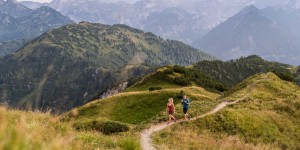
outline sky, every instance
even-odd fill
[[[17,0],[20,1],[31,1],[44,3],[45,2],[50,2],[53,0]],[[125,1],[126,3],[126,1],[130,3],[137,1],[139,0],[114,0],[115,1]],[[107,0],[108,2],[113,0],[108,0]],[[104,1],[105,1],[105,0],[101,0]]]
[[[49,2],[53,0],[17,0],[20,1],[31,1],[44,3],[45,2]]]

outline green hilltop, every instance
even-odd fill
[[[202,61],[195,64],[193,67],[201,71],[215,80],[219,81],[225,85],[230,88],[236,85],[244,80],[249,77],[262,72],[266,73],[269,72],[273,72],[282,78],[286,80],[293,80],[297,81],[298,85],[300,85],[300,81],[299,74],[300,76],[299,68],[289,65],[276,62],[272,62],[265,60],[258,56],[254,55],[246,57],[242,57],[239,59],[234,60],[230,60],[225,62],[217,60],[215,61]]]
[[[183,148],[194,149],[298,149],[300,141],[300,128],[299,124],[300,110],[300,88],[293,83],[282,80],[272,73],[261,73],[247,79],[238,85],[223,97],[222,100],[231,101],[240,100],[239,102],[226,108],[215,114],[199,119],[195,121],[176,125],[156,134],[154,139],[156,144],[158,144],[160,148],[166,148],[170,149],[174,148],[179,149]]]
[[[9,148],[16,145],[18,146],[25,145],[25,149],[39,149],[41,144],[52,149],[62,148],[69,149],[79,148],[84,149],[141,149],[139,136],[142,130],[147,128],[153,124],[166,121],[165,107],[169,97],[173,97],[175,101],[176,116],[180,120],[182,116],[180,100],[183,94],[187,94],[191,101],[190,115],[194,118],[210,111],[222,102],[239,100],[236,104],[229,105],[217,113],[189,122],[178,123],[154,134],[153,141],[156,146],[161,149],[287,149],[299,149],[300,133],[299,119],[300,111],[300,89],[295,83],[283,80],[273,73],[260,73],[249,77],[244,81],[225,91],[220,90],[221,83],[200,71],[194,66],[183,67],[179,66],[168,66],[159,68],[144,77],[131,80],[129,88],[119,94],[110,97],[85,104],[59,116],[34,112],[25,112],[9,110],[1,108],[0,121],[3,128],[0,128],[1,133],[9,135],[8,140],[0,133],[0,148]],[[47,137],[42,138],[42,133],[49,129]],[[178,79],[183,77],[189,78],[186,83]],[[7,121],[3,121],[5,117]]]
[[[47,110],[51,109],[54,112],[60,113],[73,108],[84,104],[104,93],[107,89],[126,81],[131,78],[140,76],[146,74],[160,66],[175,64],[182,65],[189,65],[204,60],[215,60],[216,58],[200,51],[180,42],[169,40],[165,40],[151,33],[146,32],[123,25],[112,25],[114,26],[84,22],[77,24],[72,24],[51,30],[37,38],[31,41],[25,46],[11,55],[0,58],[0,91],[1,103],[9,106],[32,110]]]

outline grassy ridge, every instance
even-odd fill
[[[236,100],[246,97],[244,100],[235,105],[228,107],[216,114],[188,123],[174,126],[155,135],[155,142],[163,148],[167,147],[172,148],[185,147],[195,149],[252,149],[299,149],[300,137],[300,128],[299,124],[300,112],[300,90],[298,86],[290,82],[287,82],[280,79],[273,73],[269,73],[267,74],[260,74],[252,77],[240,84],[238,86],[235,90],[230,92],[224,99],[229,100]],[[190,140],[182,139],[186,142],[180,142],[180,144],[175,144],[181,141],[179,137],[194,137]]]
[[[42,149],[49,150],[55,150],[66,149],[64,150],[81,149],[85,150],[96,149],[104,150],[107,149],[140,149],[139,143],[137,137],[136,133],[128,133],[112,135],[109,136],[101,134],[102,133],[91,131],[77,131],[72,128],[72,124],[65,122],[60,121],[60,117],[56,116],[52,116],[48,114],[36,112],[27,112],[12,110],[7,110],[6,108],[0,107],[0,149],[7,150],[16,150],[20,149],[29,150],[38,150]]]
[[[102,100],[90,103],[82,107],[78,108],[79,115],[75,119],[79,121],[86,120],[109,120],[118,121],[130,124],[137,125],[143,122],[147,122],[153,120],[159,120],[165,118],[164,109],[165,111],[167,101],[169,97],[173,97],[178,111],[178,116],[181,111],[181,107],[179,95],[181,91],[182,91],[190,97],[193,102],[191,106],[191,115],[197,115],[206,111],[207,111],[219,102],[214,99],[220,95],[208,92],[202,88],[198,87],[186,87],[184,88],[165,89],[157,91],[151,91],[127,92]],[[201,105],[206,106],[199,109]]]

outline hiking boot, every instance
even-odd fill
[[[175,124],[177,121],[176,117],[174,120]]]

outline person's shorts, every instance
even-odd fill
[[[188,112],[188,108],[183,108],[184,115],[185,114]]]
[[[174,113],[174,111],[170,111],[167,113],[173,115]]]

